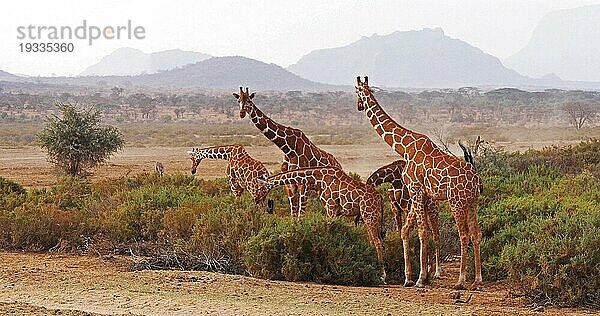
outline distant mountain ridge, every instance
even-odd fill
[[[324,84],[302,78],[290,72],[279,66],[240,56],[228,56],[226,57],[213,57],[194,64],[190,64],[174,69],[151,74],[145,74],[133,76],[91,76],[69,77],[38,77],[34,79],[46,83],[95,86],[99,84],[106,85],[133,85],[160,88],[197,88],[230,90],[239,88],[239,86],[247,86],[252,89],[285,91],[290,90],[319,91],[339,90],[344,89],[348,90],[350,86],[343,87]]]
[[[80,75],[85,76],[93,76],[98,75],[102,76],[119,75],[131,75],[150,74],[175,68],[205,60],[213,56],[197,52],[183,51],[178,49],[163,51],[147,54],[140,50],[131,48],[121,48],[104,57],[97,63],[85,69]]]
[[[219,88],[236,88],[241,85],[249,86],[253,89],[270,90],[320,90],[333,89],[333,86],[311,81],[300,77],[275,64],[269,64],[249,58],[238,56],[229,56],[225,57],[215,57],[193,64],[185,66],[181,68],[149,75],[143,75],[135,80],[139,84],[151,86],[162,86],[187,88],[192,87]]]
[[[504,63],[522,74],[535,77],[540,77],[552,73],[566,80],[591,81],[600,81],[600,4],[572,9],[555,11],[544,16],[535,29],[531,38],[527,45],[514,55],[505,59]]]
[[[500,60],[463,41],[446,36],[441,28],[416,31],[396,32],[384,36],[374,35],[370,37],[364,37],[353,43],[342,47],[317,50],[306,55],[287,69],[298,75],[311,80],[319,78],[321,82],[333,84],[352,84],[353,78],[360,74],[367,74],[377,79],[378,85],[393,87],[455,87],[471,85],[490,85],[523,84],[530,80],[503,66]]]
[[[4,80],[8,81],[18,79],[19,77],[15,75],[2,70],[0,70],[0,80]]]

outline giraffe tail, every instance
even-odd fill
[[[465,145],[460,141],[458,143],[461,148],[462,149],[465,161],[473,165],[474,168],[475,166],[475,162],[471,151],[470,148]]]

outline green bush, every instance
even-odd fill
[[[20,205],[25,201],[27,192],[22,186],[17,183],[7,179],[0,177],[0,211],[10,211]]]
[[[48,160],[53,163],[66,174],[72,176],[86,175],[88,169],[96,166],[105,161],[114,153],[123,148],[124,142],[121,132],[117,128],[110,126],[100,126],[101,116],[100,112],[89,110],[85,111],[79,110],[75,105],[56,103],[63,117],[53,116],[49,118],[45,126],[37,135],[39,146],[47,152]]]
[[[530,190],[531,193],[506,197],[481,208],[479,217],[484,239],[482,246],[483,268],[486,279],[508,279],[515,289],[535,300],[544,303],[572,306],[577,305],[591,305],[600,303],[600,268],[598,264],[600,257],[600,205],[600,180],[591,174],[584,173],[575,177],[563,176],[556,179],[554,184],[543,190]],[[549,185],[543,181],[537,183],[544,187]]]
[[[204,258],[211,270],[216,270],[233,273],[244,273],[245,269],[243,258],[243,242],[255,235],[264,227],[273,223],[274,219],[273,215],[267,214],[265,210],[254,205],[251,196],[244,195],[239,201],[234,202],[232,196],[216,198],[211,202],[211,207],[204,207],[196,221],[193,233],[186,248],[188,252]]]
[[[146,174],[133,177],[91,183],[68,177],[50,188],[27,191],[14,182],[0,178],[0,248],[12,250],[45,250],[119,252],[150,256],[138,267],[157,269],[197,269],[250,274],[266,278],[360,285],[379,284],[380,264],[362,226],[357,226],[345,219],[327,219],[318,198],[309,199],[306,215],[297,220],[290,219],[288,200],[283,188],[274,189],[268,196],[275,201],[275,214],[268,214],[263,206],[255,206],[248,193],[237,199],[232,195],[226,178],[207,181],[183,175],[163,176]],[[600,305],[600,265],[600,183],[597,171],[598,162],[597,141],[592,140],[579,145],[518,153],[490,150],[478,161],[478,170],[485,184],[478,215],[483,235],[482,251],[484,280],[508,280],[515,290],[539,302],[560,305]],[[389,283],[402,283],[404,279],[402,244],[398,233],[394,232],[386,187],[379,187],[385,201],[384,228],[388,233],[384,241],[384,261]],[[442,204],[440,217],[442,257],[458,254],[459,246],[451,213]],[[413,272],[418,273],[418,240],[415,230],[411,236]],[[434,247],[431,240],[428,245],[431,261]]]
[[[49,190],[34,190],[28,194],[23,202],[12,210],[5,210],[2,217],[3,230],[10,232],[4,236],[2,244],[5,249],[18,249],[39,251],[54,249],[73,250],[81,247],[84,241],[84,237],[93,234],[87,224],[91,214],[85,209],[85,199],[90,193],[88,184],[80,180],[67,178]]]
[[[593,305],[597,306],[600,301],[600,250],[600,214],[597,210],[581,209],[585,214],[567,214],[563,213],[551,218],[537,218],[521,228],[523,232],[519,239],[503,248],[497,264],[507,272],[509,279],[516,288],[536,299],[545,301],[552,304],[569,306],[576,305]]]
[[[381,274],[381,267],[377,259],[374,247],[366,239],[365,232],[361,228],[355,227],[341,219],[328,219],[318,213],[311,213],[298,220],[287,218],[280,218],[275,223],[262,229],[245,244],[244,260],[248,271],[251,275],[272,279],[283,279],[293,281],[308,281],[352,285],[379,285]]]

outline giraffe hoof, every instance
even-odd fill
[[[482,282],[480,281],[475,281],[471,286],[471,290],[481,290],[482,288]]]
[[[434,275],[433,274],[433,278],[437,279],[441,277],[441,273],[440,271],[436,271]]]
[[[416,282],[415,287],[420,288],[424,288],[425,286],[423,282],[417,281],[417,284]]]
[[[408,280],[410,281],[405,281],[404,286],[405,287],[411,287],[415,285],[414,281]]]
[[[466,288],[464,284],[462,283],[459,283],[455,284],[453,288],[456,290],[466,290]]]

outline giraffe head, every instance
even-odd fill
[[[197,172],[197,168],[200,163],[204,157],[198,153],[198,148],[192,148],[192,150],[187,152],[190,154],[190,158],[192,162],[191,174],[193,175]]]
[[[358,111],[363,111],[365,108],[365,102],[366,104],[371,97],[372,99],[372,91],[369,86],[368,83],[368,78],[366,75],[364,78],[364,82],[361,82],[360,76],[358,76],[357,79],[356,94],[357,92],[357,107]]]
[[[234,98],[235,97],[239,104],[240,108],[240,113],[239,111],[240,118],[244,118],[246,114],[250,109],[250,104],[252,104],[252,100],[255,94],[254,93],[250,94],[248,88],[249,87],[246,87],[246,91],[244,92],[242,87],[240,87],[240,90],[239,94],[235,93],[233,93]]]

